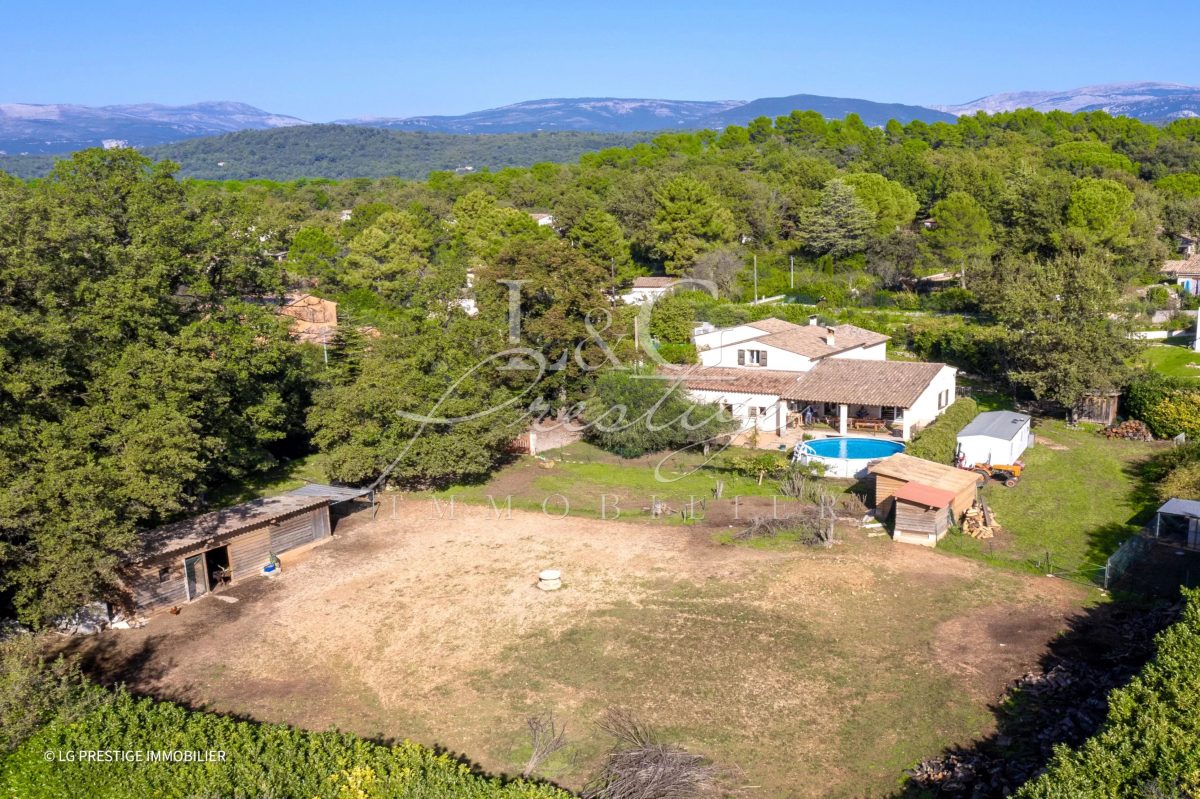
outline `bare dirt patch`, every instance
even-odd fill
[[[548,767],[546,775],[576,788],[607,743],[591,725],[607,704],[625,705],[690,748],[742,769],[759,796],[872,796],[887,792],[903,768],[951,743],[965,742],[990,728],[986,699],[1038,657],[1084,590],[994,571],[971,560],[857,535],[831,550],[793,548],[765,551],[713,543],[711,529],[567,518],[520,512],[499,520],[486,508],[457,505],[454,519],[416,501],[380,509],[378,520],[357,516],[340,523],[339,536],[275,580],[256,579],[231,588],[236,604],[205,599],[137,630],[113,631],[76,643],[95,672],[152,694],[210,708],[321,729],[332,725],[367,735],[413,739],[467,754],[488,770],[513,773],[523,758],[523,717],[536,710],[553,709],[568,725],[575,752]],[[564,590],[545,594],[534,587],[539,569],[561,568]]]

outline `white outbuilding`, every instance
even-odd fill
[[[1031,419],[1029,415],[1007,411],[993,411],[979,414],[957,434],[957,448],[960,465],[970,467],[979,464],[1005,465],[1015,463],[1032,442]]]

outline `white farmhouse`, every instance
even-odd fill
[[[891,426],[907,441],[913,433],[931,422],[955,400],[956,370],[945,364],[886,361],[887,336],[850,325],[820,326],[813,317],[807,327],[772,318],[729,328],[697,332],[694,337],[700,360],[699,366],[664,369],[664,373],[679,380],[695,400],[722,404],[747,426],[783,435],[787,428],[824,418],[845,436],[851,428],[881,430]]]
[[[969,467],[979,464],[1006,465],[1016,463],[1020,456],[1032,442],[1031,417],[1025,414],[1006,411],[994,411],[979,414],[957,434],[957,455],[962,466]]]

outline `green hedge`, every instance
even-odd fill
[[[1200,795],[1200,691],[1200,590],[1184,590],[1188,601],[1181,620],[1158,636],[1156,656],[1128,686],[1110,693],[1108,718],[1100,731],[1076,750],[1060,747],[1045,774],[1020,788],[1015,799],[1075,799],[1082,797],[1117,799],[1152,797],[1179,799]]]
[[[960,430],[976,417],[978,410],[977,403],[971,398],[965,397],[957,400],[940,416],[917,435],[912,443],[908,445],[906,452],[912,456],[948,465],[953,464],[957,446],[957,435]]]
[[[60,799],[65,796],[92,799],[145,799],[152,797],[220,797],[224,799],[298,798],[303,799],[567,799],[570,795],[552,786],[482,777],[452,758],[408,741],[390,748],[338,732],[306,732],[282,725],[245,722],[117,692],[76,722],[51,721],[6,757],[0,767],[0,796],[27,799]],[[54,760],[82,750],[130,751],[167,750],[223,751],[225,762],[87,762]]]

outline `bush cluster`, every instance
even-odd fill
[[[1110,693],[1108,718],[1100,731],[1076,749],[1059,748],[1046,773],[1018,790],[1016,799],[1073,799],[1080,797],[1188,797],[1200,793],[1200,712],[1200,627],[1200,591],[1185,589],[1186,603],[1182,619],[1157,637],[1157,656],[1125,687]]]
[[[907,454],[920,458],[948,465],[953,463],[957,447],[957,433],[979,413],[977,403],[968,396],[957,400],[939,417],[932,423],[921,431],[907,448]]]

